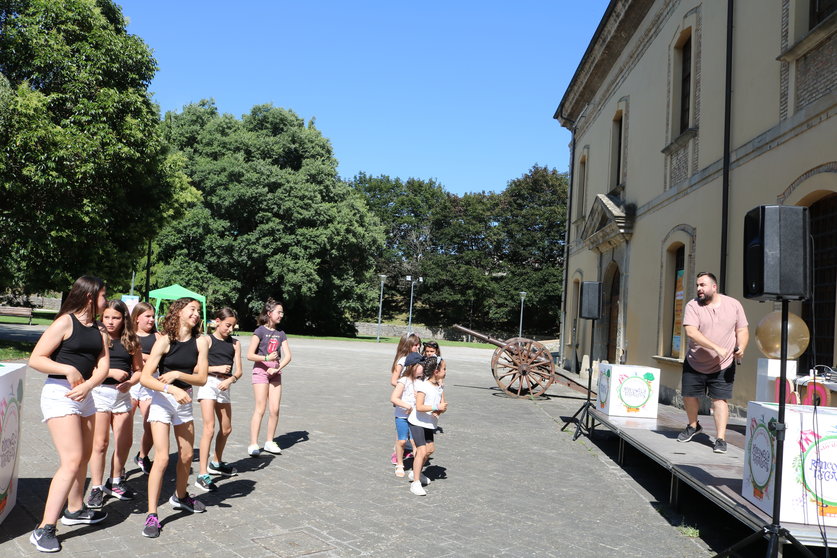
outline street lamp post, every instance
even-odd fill
[[[518,337],[522,337],[523,312],[524,306],[524,302],[527,292],[521,291],[519,293],[521,302],[520,311],[519,333]]]
[[[380,284],[379,309],[378,317],[377,338],[376,342],[379,343],[381,334],[382,310],[382,304],[384,284],[385,280],[387,276],[383,274],[379,274]]]
[[[407,334],[412,333],[412,312],[413,302],[414,286],[416,282],[423,283],[423,277],[419,277],[414,281],[411,275],[405,276],[405,281],[410,282],[410,299],[408,317],[408,323]]]

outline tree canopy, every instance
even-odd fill
[[[240,119],[219,113],[213,101],[203,101],[186,106],[181,113],[167,113],[164,120],[165,139],[187,159],[187,172],[203,196],[184,216],[162,230],[158,238],[158,257],[162,265],[157,277],[158,283],[177,282],[205,293],[213,306],[230,305],[248,323],[270,295],[285,302],[286,324],[295,330],[325,333],[353,333],[353,321],[377,303],[374,287],[374,257],[383,249],[383,235],[378,220],[370,213],[362,196],[339,181],[331,146],[312,123],[306,124],[294,112],[269,105],[258,105]]]
[[[491,332],[517,330],[521,290],[527,292],[524,328],[542,334],[554,334],[558,328],[562,290],[567,177],[553,169],[535,165],[525,175],[511,181],[502,193],[476,193],[459,196],[447,193],[434,181],[392,179],[386,176],[374,177],[360,174],[349,183],[368,198],[370,206],[388,231],[387,246],[378,263],[378,269],[389,276],[386,307],[392,315],[403,311],[407,289],[403,280],[404,274],[421,275],[424,280],[416,294],[416,319],[432,327],[447,327],[456,323]]]
[[[157,68],[148,46],[139,38],[127,33],[125,20],[118,5],[109,0],[9,0],[0,2],[0,106],[0,199],[0,285],[35,292],[42,289],[64,290],[77,275],[92,272],[112,280],[128,277],[144,246],[164,217],[160,208],[177,194],[190,196],[190,186],[181,169],[183,160],[168,155],[159,135],[159,112],[146,90]],[[177,207],[169,206],[169,216],[177,214]]]

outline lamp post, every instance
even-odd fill
[[[519,293],[521,302],[520,311],[519,333],[518,337],[522,337],[523,309],[524,311],[524,302],[527,292],[521,291]]]
[[[405,276],[405,281],[410,282],[410,299],[408,317],[408,323],[407,334],[412,333],[412,329],[411,325],[412,321],[412,312],[413,302],[414,286],[416,282],[423,283],[423,277],[418,277],[417,280],[413,280],[413,277],[410,275]]]
[[[382,304],[384,284],[385,280],[387,276],[383,274],[379,274],[380,284],[379,309],[378,318],[377,337],[376,342],[379,343],[380,341],[381,332],[382,310]]]

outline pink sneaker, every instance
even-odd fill
[[[397,465],[397,461],[396,454],[397,453],[393,452],[391,458],[391,462],[393,465]]]

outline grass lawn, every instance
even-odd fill
[[[0,361],[11,360],[15,360],[28,359],[32,350],[34,347],[34,343],[20,342],[0,340]]]

